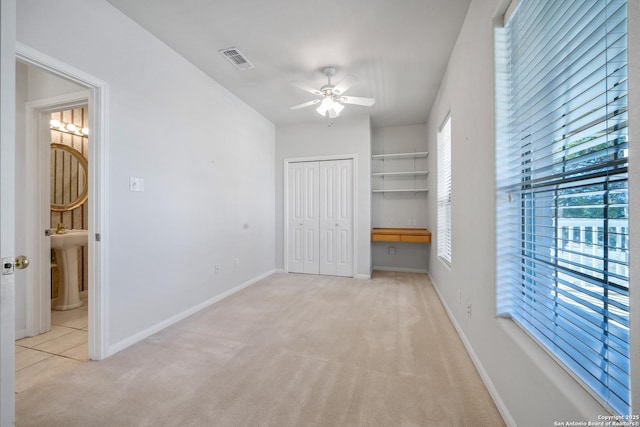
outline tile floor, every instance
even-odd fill
[[[16,368],[16,393],[20,393],[37,385],[51,376],[67,369],[72,369],[78,364],[88,360],[88,312],[86,295],[82,297],[83,305],[75,309],[66,311],[51,311],[51,331],[32,337],[24,338],[17,341],[15,346]]]

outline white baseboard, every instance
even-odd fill
[[[170,326],[236,293],[277,272],[278,270],[274,269],[253,278],[227,291],[217,295],[199,304],[173,316],[150,327],[118,342],[109,346],[106,358],[110,356]]]
[[[356,279],[367,280],[371,278],[371,276],[370,275],[362,274],[355,274],[353,277]],[[272,271],[275,273],[286,273],[284,269],[283,268],[279,268]]]
[[[427,273],[432,284],[449,318],[454,326],[477,370],[479,374],[504,420],[506,425],[510,427],[517,427],[516,423],[494,385],[479,359],[470,343],[449,307],[446,301],[441,294],[438,286],[429,273]]]
[[[373,270],[376,271],[383,271],[398,272],[419,273],[423,273],[427,274],[429,272],[425,269],[420,269],[406,268],[396,267],[374,266],[373,265]]]

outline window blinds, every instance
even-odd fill
[[[618,414],[629,412],[629,298],[627,176],[627,69],[626,0],[578,0],[521,0],[507,25],[496,33],[497,146],[497,244],[498,312],[513,318],[596,396]]]
[[[451,117],[448,117],[442,127],[438,134],[438,154],[437,159],[438,182],[437,186],[438,190],[437,235],[437,250],[438,256],[448,264],[451,264]]]

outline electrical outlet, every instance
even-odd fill
[[[215,267],[215,274],[217,275],[221,272],[222,268],[221,266],[217,265]]]
[[[467,303],[467,314],[470,319],[471,317],[471,310],[472,308],[471,303]]]
[[[396,251],[396,248],[393,246],[389,246],[388,251],[389,254],[391,255],[395,255]]]
[[[235,265],[236,267],[240,265],[240,259],[241,258],[237,257],[235,259]]]

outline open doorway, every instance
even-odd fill
[[[106,242],[101,237],[106,234],[107,189],[105,175],[107,169],[105,128],[106,118],[106,84],[85,73],[29,48],[18,44],[16,48],[18,68],[27,68],[27,77],[22,83],[27,95],[23,96],[23,136],[18,133],[21,105],[17,102],[17,151],[22,150],[22,166],[16,156],[17,170],[24,166],[23,200],[16,208],[16,216],[23,214],[22,223],[15,225],[21,230],[22,236],[16,231],[16,246],[23,245],[25,252],[31,254],[33,268],[24,277],[25,323],[20,325],[16,322],[16,338],[21,326],[27,332],[24,336],[32,336],[46,331],[51,323],[52,300],[60,313],[69,313],[78,308],[83,308],[85,320],[74,321],[69,314],[63,314],[62,322],[69,321],[80,331],[85,330],[86,356],[92,360],[100,360],[108,355],[106,331],[108,325],[105,271]],[[83,230],[87,244],[77,251],[78,264],[76,280],[79,302],[69,298],[69,293],[60,295],[61,284],[60,269],[64,257],[52,250],[50,234],[58,230],[58,225],[67,230]],[[55,211],[53,205],[70,205],[71,200],[51,200],[53,190],[50,170],[52,161],[52,142],[59,145],[59,162],[73,165],[75,175],[81,165],[85,170],[82,180],[75,183],[75,193],[86,191],[86,199],[67,211]],[[17,307],[20,295],[15,295]],[[51,129],[59,122],[57,131]]]
[[[21,291],[16,296],[16,393],[38,386],[49,373],[74,368],[74,364],[89,360],[89,317],[90,259],[88,246],[90,193],[88,184],[91,171],[88,167],[89,142],[89,92],[80,86],[33,66],[18,63],[16,67],[16,104],[24,104],[24,114],[16,114],[16,185],[24,190],[16,204],[16,241],[31,257],[31,268],[16,282]],[[81,234],[83,241],[77,239]]]
[[[35,188],[36,194],[29,194],[25,196],[34,200],[39,214],[34,216],[36,228],[44,229],[37,240],[43,251],[39,251],[40,256],[33,254],[33,280],[25,284],[30,296],[25,302],[26,329],[15,337],[27,336],[16,341],[16,391],[20,392],[33,385],[41,376],[33,374],[41,370],[51,371],[51,365],[60,367],[60,362],[51,359],[62,357],[81,362],[88,360],[88,324],[89,314],[88,295],[90,285],[88,239],[89,220],[88,155],[90,148],[88,109],[86,104],[72,106],[67,102],[63,107],[53,104],[38,109],[41,120],[27,120],[26,126],[35,126],[38,140],[34,167],[38,169],[35,175],[40,177]],[[88,102],[81,94],[69,96],[78,99],[69,102]],[[31,81],[40,75],[38,70],[31,70]],[[22,311],[17,309],[17,320]],[[46,78],[54,83],[53,77]]]

